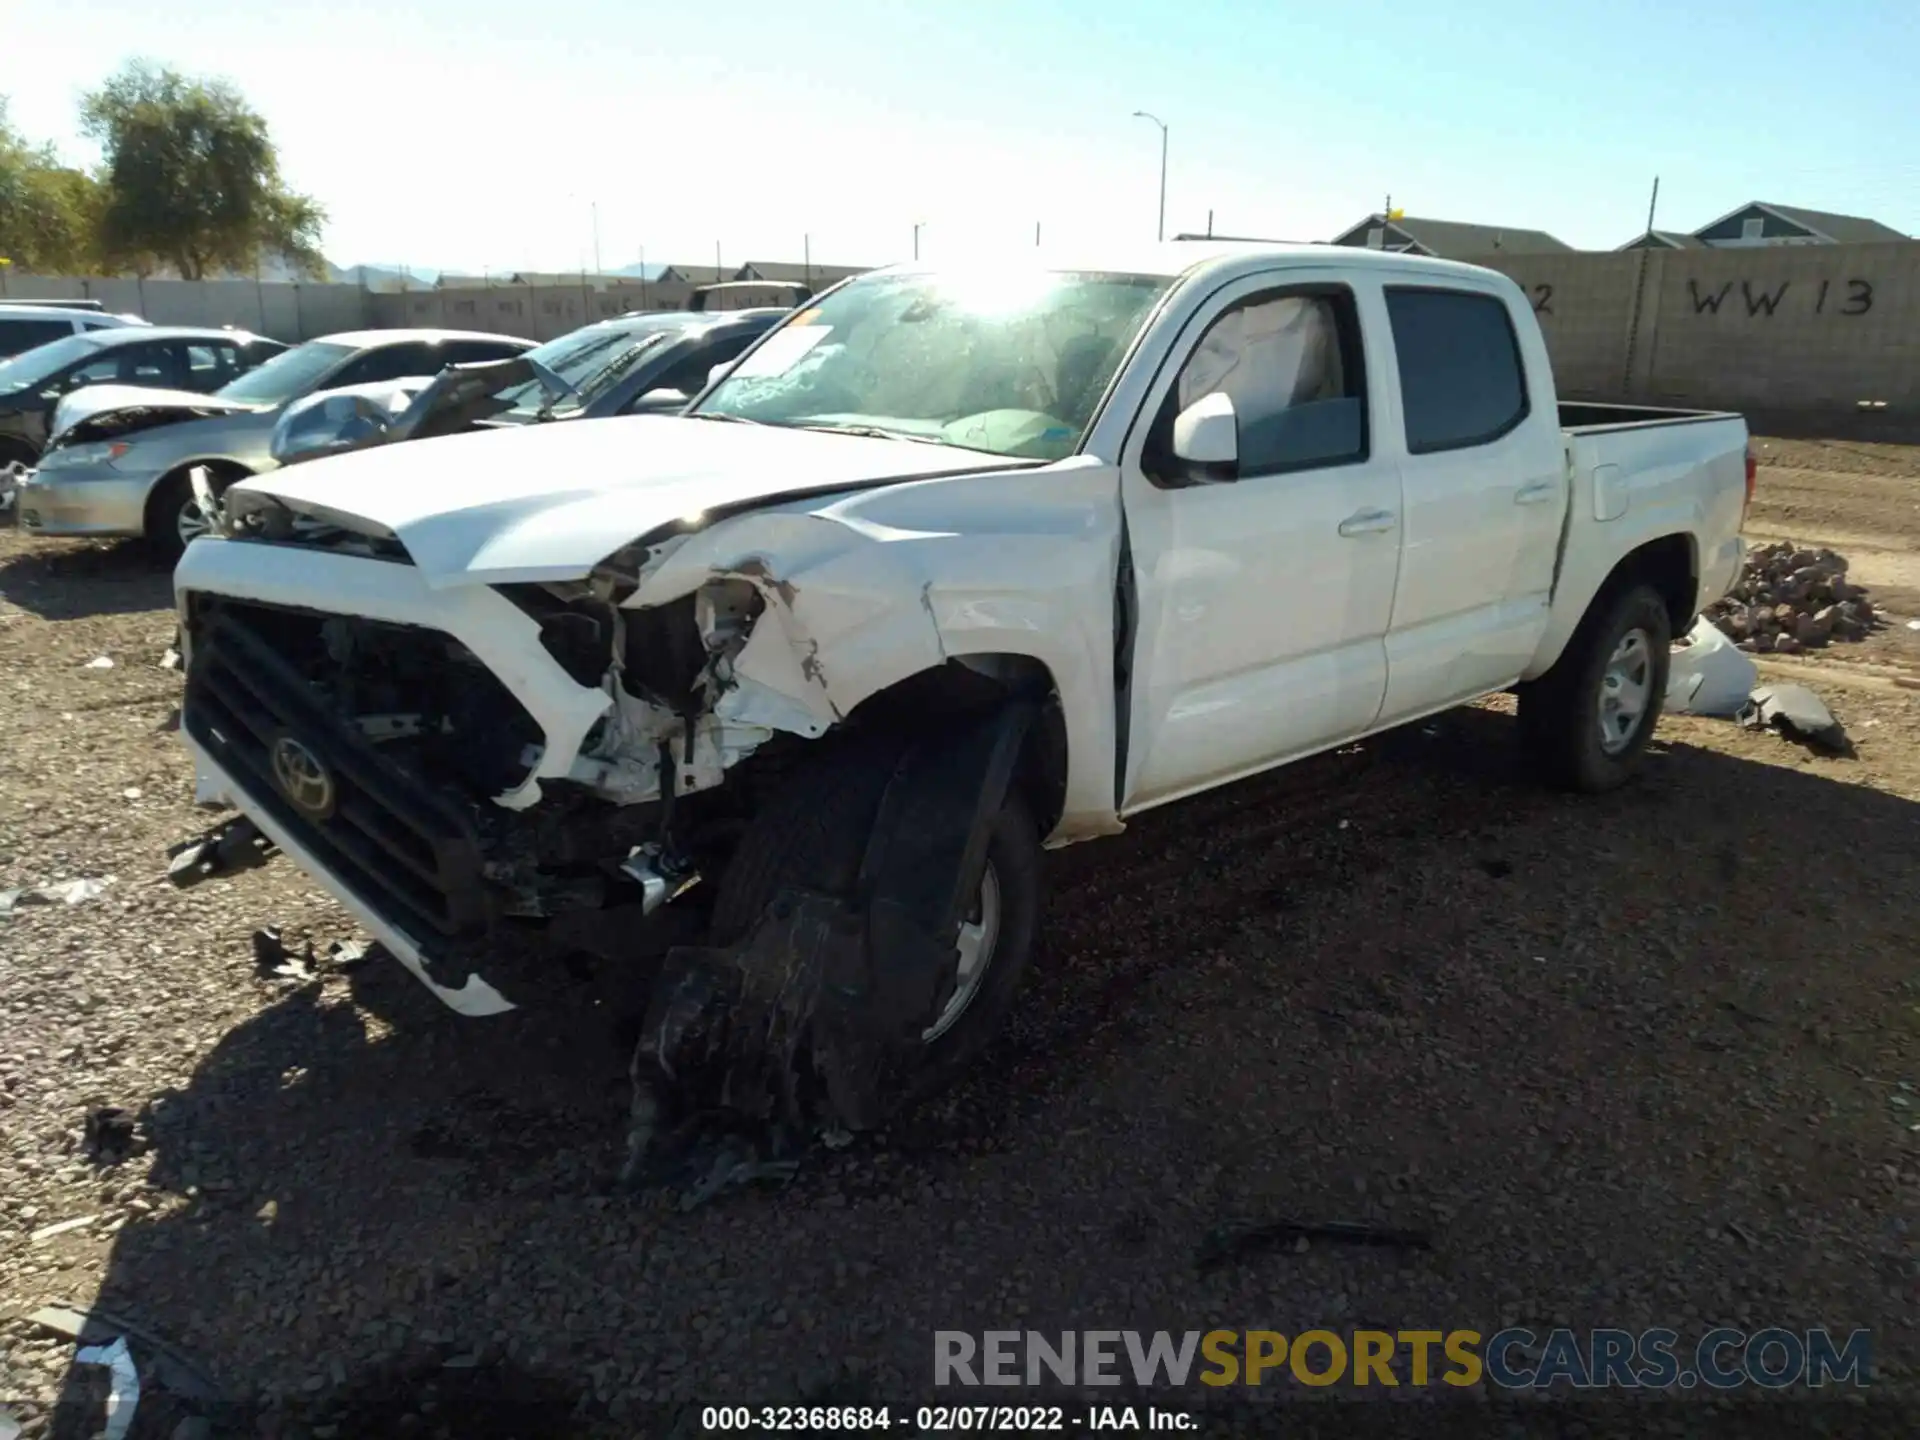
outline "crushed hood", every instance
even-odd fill
[[[63,398],[57,405],[50,430],[50,439],[73,444],[106,439],[181,421],[269,408],[254,402],[235,401],[190,391],[107,384],[84,387]]]
[[[637,416],[495,430],[355,451],[281,469],[245,482],[233,490],[273,496],[297,511],[366,520],[396,535],[432,586],[583,578],[602,559],[628,543],[681,518],[791,497],[957,473],[1023,468],[1037,463],[933,444],[677,417]]]

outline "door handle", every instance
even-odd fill
[[[1338,533],[1344,538],[1384,532],[1393,529],[1398,521],[1394,512],[1375,509],[1361,510],[1349,517],[1338,525]]]
[[[1554,481],[1539,481],[1521,487],[1514,493],[1514,504],[1527,505],[1542,503],[1553,498],[1558,493],[1558,484]]]

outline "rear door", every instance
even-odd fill
[[[211,393],[242,373],[238,360],[238,348],[231,342],[206,340],[174,342],[180,368],[184,376],[181,388],[200,393]]]
[[[1529,365],[1522,337],[1538,342],[1537,328],[1521,329],[1501,281],[1449,276],[1443,280],[1383,285],[1399,404],[1398,423],[1389,427],[1384,442],[1399,453],[1405,503],[1403,550],[1387,643],[1388,682],[1382,721],[1407,718],[1509,685],[1531,660],[1546,621],[1567,487],[1564,452],[1553,395],[1530,393],[1529,374],[1545,374],[1543,345],[1536,365]]]
[[[1122,812],[1136,811],[1364,733],[1380,710],[1387,679],[1385,643],[1398,566],[1400,483],[1395,457],[1372,443],[1376,417],[1391,394],[1388,372],[1363,343],[1363,298],[1338,271],[1313,269],[1246,278],[1222,288],[1190,325],[1145,403],[1153,423],[1130,437],[1122,459],[1122,484],[1138,602]],[[1215,391],[1230,395],[1239,422],[1238,476],[1223,483],[1183,483],[1167,450],[1175,414]]]

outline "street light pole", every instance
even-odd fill
[[[1160,128],[1162,138],[1159,193],[1159,212],[1157,238],[1164,242],[1165,205],[1167,170],[1168,128],[1166,123],[1150,113],[1143,111],[1135,111],[1132,118],[1146,118]]]
[[[596,200],[591,205],[594,257],[594,263],[596,275],[604,273],[602,265]]]
[[[916,262],[919,258],[919,235],[922,228],[924,228],[925,222],[916,222],[913,226],[913,258]]]

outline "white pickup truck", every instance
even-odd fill
[[[866,1125],[955,1072],[1005,1014],[1039,926],[1041,849],[1113,834],[1138,812],[1516,686],[1523,737],[1550,777],[1576,790],[1604,791],[1631,776],[1662,707],[1671,637],[1735,581],[1754,470],[1739,416],[1558,404],[1543,339],[1522,291],[1500,274],[1464,265],[1336,248],[1182,244],[1059,266],[895,267],[847,281],[787,318],[674,417],[590,421],[378,448],[278,471],[229,490],[219,534],[189,546],[175,577],[189,660],[183,726],[204,801],[238,806],[456,1011],[485,1016],[537,995],[543,974],[508,931],[607,958],[646,1007],[639,1065],[750,1111],[807,1124]]]

